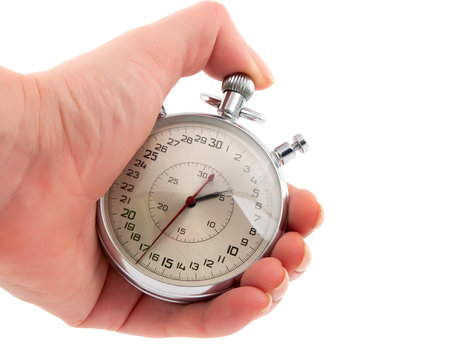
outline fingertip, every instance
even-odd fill
[[[275,81],[274,76],[267,65],[262,59],[259,54],[255,52],[252,48],[248,46],[248,51],[251,58],[253,62],[252,68],[249,74],[248,74],[254,82],[255,88],[258,90],[262,90],[267,88],[274,84]]]
[[[290,278],[289,274],[285,268],[283,267],[282,269],[284,274],[282,282],[275,288],[270,292],[271,298],[272,296],[272,301],[277,303],[280,302],[284,295],[287,291],[289,286]]]
[[[320,203],[319,206],[319,214],[316,221],[315,225],[314,225],[312,230],[315,230],[322,226],[323,223],[325,218],[324,209],[322,205]]]
[[[297,189],[291,185],[289,188],[290,198],[288,218],[288,230],[297,232],[301,234],[305,237],[318,227],[321,223],[322,219],[321,216],[325,214],[315,195],[309,191],[304,189]]]
[[[312,259],[311,251],[308,245],[304,241],[304,255],[300,263],[290,275],[290,280],[294,280],[298,278],[305,272],[307,268],[310,264]]]
[[[271,311],[273,307],[273,299],[271,295],[267,293],[265,293],[267,300],[266,306],[262,308],[254,319],[254,320],[264,316],[271,312]]]
[[[303,273],[307,268],[310,265],[312,257],[310,248],[307,243],[303,242],[304,248],[304,254],[302,259],[299,265],[296,267],[295,272],[298,273]]]
[[[311,252],[309,247],[305,242],[302,235],[296,232],[289,232],[284,234],[282,238],[277,243],[270,256],[277,258],[282,264],[282,265],[287,271],[291,280],[299,277],[295,274],[305,271],[311,260]]]
[[[268,257],[260,260],[255,263],[244,273],[240,283],[243,286],[252,286],[257,288],[270,295],[275,302],[281,299],[287,290],[289,282],[289,275],[279,259],[272,257]]]

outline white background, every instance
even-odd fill
[[[130,357],[180,359],[294,358],[319,359],[460,359],[460,229],[459,121],[460,71],[460,13],[457,1],[390,0],[382,1],[284,1],[223,1],[247,42],[261,54],[271,68],[277,81],[271,89],[255,94],[250,106],[268,116],[269,124],[249,126],[272,148],[300,131],[308,138],[312,151],[287,165],[284,172],[289,181],[314,191],[325,208],[326,218],[322,228],[308,238],[313,254],[313,262],[305,275],[291,284],[290,290],[274,312],[232,336],[218,339],[149,339],[122,335],[100,330],[74,329],[36,307],[22,302],[0,289],[0,359],[9,359],[30,357],[80,359],[101,357],[119,359]],[[0,6],[0,65],[24,73],[43,70],[97,46],[134,27],[149,23],[192,3],[188,1],[1,1]],[[169,112],[210,111],[198,98],[200,92],[219,92],[219,83],[201,74],[181,81],[165,102]]]

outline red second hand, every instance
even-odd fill
[[[209,182],[213,181],[213,180],[215,176],[214,174],[210,174],[207,179],[205,183],[201,186],[193,196],[188,196],[186,199],[185,203],[181,209],[178,212],[169,222],[159,234],[153,241],[152,243],[139,258],[136,262],[137,265],[144,256],[152,247],[161,236],[167,229],[178,217],[187,207],[195,202],[196,197],[203,189]]]

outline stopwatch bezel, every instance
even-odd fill
[[[183,286],[170,284],[160,281],[148,276],[139,270],[122,255],[115,245],[116,240],[110,227],[110,222],[106,204],[108,196],[108,190],[99,200],[97,206],[97,230],[102,247],[114,268],[131,284],[143,292],[158,299],[179,303],[186,303],[198,301],[213,297],[233,287],[237,286],[242,275],[250,265],[263,257],[269,256],[275,244],[285,231],[289,198],[287,185],[279,165],[271,151],[251,132],[245,128],[222,117],[210,114],[190,113],[184,113],[165,116],[158,119],[151,133],[155,133],[166,127],[177,124],[190,122],[223,127],[240,136],[246,136],[253,142],[268,159],[275,173],[279,187],[281,210],[276,227],[277,231],[272,239],[267,240],[268,244],[265,250],[252,262],[241,266],[241,271],[232,278],[204,286]]]

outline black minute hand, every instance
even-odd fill
[[[232,189],[227,189],[229,190],[220,191],[204,195],[200,197],[195,198],[195,202],[197,202],[203,200],[214,198],[219,196],[227,192],[232,191]],[[189,207],[193,207],[194,205],[195,204],[190,204]]]

